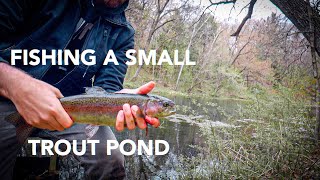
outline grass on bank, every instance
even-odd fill
[[[310,107],[306,106],[304,101],[295,97],[295,93],[285,88],[279,88],[276,94],[257,93],[252,101],[245,106],[238,107],[239,117],[228,117],[228,122],[236,127],[232,128],[220,128],[208,127],[202,128],[203,138],[206,138],[206,145],[202,147],[197,147],[200,153],[195,157],[180,156],[180,163],[176,168],[179,172],[179,177],[183,179],[193,178],[198,179],[258,179],[265,178],[277,179],[320,178],[320,155],[319,148],[314,138],[315,119],[310,116]]]
[[[220,110],[228,119],[228,123],[234,126],[234,128],[201,127],[203,138],[205,138],[206,145],[201,147],[197,146],[199,153],[196,157],[180,156],[180,163],[175,165],[175,169],[178,173],[180,179],[270,179],[311,179],[315,179],[320,178],[320,148],[314,138],[315,121],[310,104],[310,99],[306,93],[305,87],[309,86],[310,79],[303,79],[301,76],[297,86],[297,80],[287,88],[280,85],[273,87],[262,87],[258,85],[247,88],[244,83],[243,79],[236,79],[232,77],[227,79],[219,94],[212,94],[210,90],[201,93],[188,93],[185,91],[175,91],[172,84],[166,85],[160,82],[153,92],[154,94],[180,96],[196,99],[199,97],[225,99],[236,99],[245,100],[245,106],[239,106],[237,112],[238,116],[232,116],[224,111],[226,110],[214,104],[212,107]],[[130,88],[134,88],[138,87],[149,80],[148,76],[143,76],[137,82],[130,82],[126,81],[125,87]],[[182,87],[187,84],[181,84]]]

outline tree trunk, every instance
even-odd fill
[[[163,26],[169,22],[173,21],[172,20],[168,20],[163,23],[160,26],[159,24],[161,20],[165,16],[163,13],[166,8],[167,7],[170,0],[166,0],[162,8],[159,0],[157,4],[157,13],[155,18],[154,18],[151,26],[151,30],[149,31],[148,36],[144,49],[145,51],[148,50],[149,50],[153,35],[154,35],[157,30],[158,30]],[[134,81],[138,78],[139,74],[143,67],[144,63],[143,61],[141,66],[140,64],[139,66],[133,77],[132,77],[130,81]]]
[[[149,32],[147,41],[146,42],[144,49],[145,52],[150,49],[150,46],[153,34],[154,34],[156,27],[156,26],[159,22],[160,14],[159,14],[156,19],[157,20],[153,21],[150,32]],[[141,70],[142,70],[144,63],[144,62],[140,65],[139,66],[134,75],[131,79],[130,81],[134,82],[135,81],[136,81],[139,75]]]
[[[303,0],[270,0],[273,4],[277,6],[286,16],[303,34],[307,40],[311,43],[310,39],[311,35],[310,24],[310,19],[308,13],[308,8],[310,7],[310,3],[306,2]],[[310,8],[310,12],[311,11],[313,15],[314,35],[315,46],[315,50],[320,57],[320,16],[314,8]]]
[[[309,21],[310,33],[310,49],[312,61],[314,78],[315,78],[316,82],[316,88],[315,86],[316,91],[315,95],[316,109],[315,107],[316,115],[316,120],[317,122],[315,132],[315,136],[317,140],[320,140],[320,111],[319,107],[320,99],[319,95],[320,95],[319,89],[320,81],[318,71],[318,65],[317,60],[315,47],[316,43],[315,38],[315,34],[314,15],[312,11],[312,9],[309,5],[308,10]],[[309,0],[306,1],[309,3]]]
[[[316,112],[316,123],[315,136],[317,140],[320,140],[320,106],[319,108],[320,102],[320,79],[318,71],[318,64],[317,60],[316,53],[320,56],[320,16],[318,12],[310,5],[310,0],[269,0],[274,4],[285,14],[287,18],[291,20],[291,21],[303,34],[305,38],[309,41],[311,53],[313,69],[313,74],[316,81],[316,85],[315,89],[316,95],[315,94]]]

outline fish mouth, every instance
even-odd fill
[[[173,104],[172,109],[169,110],[167,116],[169,116],[175,114],[176,113],[176,107]],[[174,103],[173,103],[174,104]]]
[[[157,117],[157,118],[161,118],[170,116],[176,114],[176,110],[171,110],[173,111],[169,111],[165,113],[165,115]]]
[[[165,113],[166,114],[156,116],[155,118],[162,118],[170,116],[176,114],[176,111],[174,110],[170,111]]]
[[[171,111],[169,112],[169,116],[175,114],[176,114],[176,110]]]

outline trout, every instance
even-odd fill
[[[127,103],[131,105],[137,105],[141,109],[143,116],[153,117],[160,118],[165,117],[171,115],[175,113],[175,106],[174,102],[167,98],[155,95],[122,94],[108,93],[103,89],[99,87],[91,87],[86,89],[86,93],[79,95],[77,95],[61,98],[60,101],[63,107],[75,123],[89,124],[93,125],[97,125],[114,126],[117,114],[123,108],[123,104]],[[14,112],[6,117],[5,120],[17,127],[16,128],[16,132],[17,138],[19,143],[24,143],[25,141],[30,135],[35,128],[28,124],[18,112]]]

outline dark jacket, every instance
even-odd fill
[[[50,52],[53,49],[64,49],[70,40],[75,30],[77,24],[81,16],[87,21],[92,22],[94,25],[87,36],[84,45],[83,49],[93,49],[96,53],[97,64],[92,66],[88,66],[81,64],[71,71],[64,79],[53,85],[60,89],[65,96],[83,92],[85,86],[92,86],[92,80],[94,77],[94,85],[102,87],[110,92],[121,90],[125,75],[127,70],[125,52],[134,47],[134,30],[126,19],[124,11],[128,4],[128,1],[121,6],[115,9],[93,6],[91,0],[0,0],[0,61],[10,63],[10,49],[45,49]],[[16,67],[21,69],[37,79],[41,79],[51,66],[51,62],[46,65],[32,66],[27,66],[20,64],[16,60]],[[109,49],[113,49],[120,65],[116,66],[112,62],[107,65],[102,65],[106,55]]]

